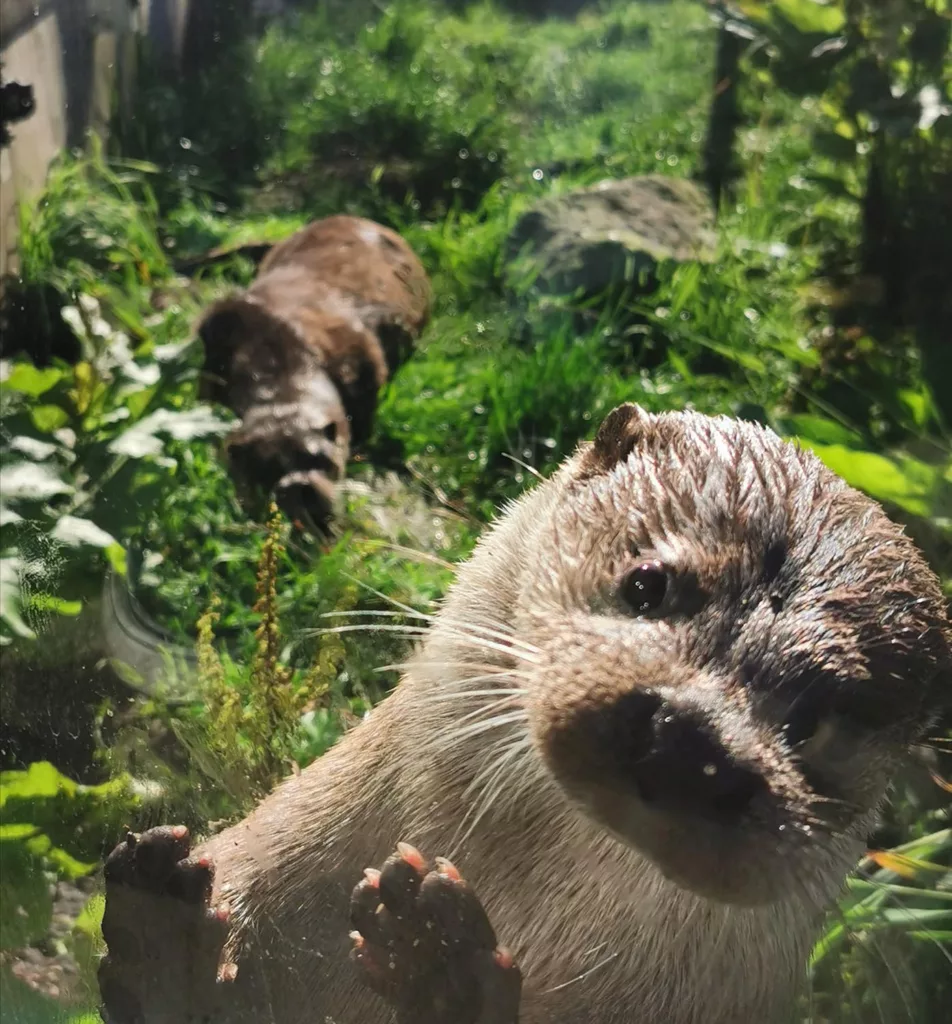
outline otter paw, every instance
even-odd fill
[[[185,826],[157,827],[138,835],[130,833],[108,857],[104,869],[106,895],[102,929],[108,951],[98,970],[103,1020],[110,1024],[193,1024],[228,1018],[226,1000],[237,969],[233,964],[221,964],[222,952],[229,928],[227,908],[210,908],[214,868],[209,858],[191,856],[191,839]]]
[[[516,1024],[522,978],[509,953],[497,947],[495,934],[481,903],[451,863],[438,857],[431,870],[418,850],[406,844],[399,844],[397,852],[388,859],[381,870],[366,869],[364,880],[356,886],[351,897],[352,953],[365,982],[395,1008],[399,1024]]]

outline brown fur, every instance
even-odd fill
[[[330,514],[335,482],[343,476],[351,445],[366,439],[372,426],[379,391],[408,354],[428,319],[430,292],[424,269],[405,241],[393,231],[365,219],[339,215],[313,223],[269,250],[250,289],[213,305],[198,327],[205,350],[202,396],[225,404],[243,420],[229,440],[230,462],[240,484],[274,488],[291,517],[304,517],[320,527]]]
[[[787,1019],[817,927],[856,861],[896,764],[950,699],[950,632],[938,583],[913,546],[873,502],[846,486],[815,459],[757,426],[685,412],[653,416],[626,405],[555,475],[510,507],[479,544],[396,691],[329,753],[200,850],[218,864],[214,902],[230,904],[234,922],[227,955],[238,963],[234,1006],[274,1024],[385,1024],[389,1011],[360,984],[348,961],[347,909],[350,892],[363,866],[380,863],[400,838],[456,858],[524,972],[521,1024],[772,1024]],[[631,567],[657,559],[669,567],[665,604],[650,614],[634,614],[619,597]],[[712,784],[753,779],[749,802],[725,811]],[[806,708],[816,721],[795,744],[785,730]],[[661,701],[661,717],[640,718],[639,700]]]

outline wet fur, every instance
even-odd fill
[[[524,974],[521,1024],[775,1024],[788,1018],[818,926],[858,857],[895,763],[950,699],[949,629],[937,582],[910,543],[871,501],[851,490],[813,458],[754,425],[684,413],[655,417],[625,406],[555,476],[506,509],[467,563],[396,691],[322,759],[278,788],[249,818],[205,844],[218,867],[214,902],[228,902],[235,920],[229,955],[239,963],[235,1005],[248,1008],[252,1019],[294,1024],[330,1019],[340,1024],[384,1024],[390,1013],[359,982],[348,960],[347,900],[362,867],[381,862],[400,838],[453,857],[479,894],[501,941],[512,950]],[[547,733],[587,704],[613,701],[622,686],[678,687],[670,666],[685,665],[684,698],[703,703],[717,728],[743,717],[766,676],[782,680],[816,671],[864,690],[855,707],[871,706],[881,716],[841,760],[806,752],[836,778],[843,800],[817,802],[798,759],[782,748],[770,709],[739,732],[737,756],[752,759],[775,779],[776,814],[804,827],[778,831],[772,818],[752,819],[732,850],[738,869],[716,880],[725,867],[703,828],[677,836],[695,863],[696,882],[720,890],[712,900],[668,880],[649,854],[615,838],[593,819],[584,786],[571,793],[556,778],[575,779],[573,763],[554,763]],[[628,620],[611,609],[610,582],[634,547],[678,563],[707,599],[703,608],[661,627]],[[501,724],[477,731],[490,700]],[[784,619],[770,610],[773,591],[783,594]],[[726,887],[760,905],[727,903]],[[777,541],[786,546],[780,568],[770,552]],[[681,826],[646,817],[645,829]],[[647,666],[648,680],[632,676],[637,665]]]
[[[244,488],[262,484],[267,491],[286,473],[297,473],[332,502],[334,482],[342,477],[352,444],[365,440],[372,427],[379,391],[410,352],[429,316],[430,289],[424,269],[405,241],[393,231],[363,218],[335,216],[312,223],[270,250],[261,263],[256,279],[246,291],[226,298],[209,308],[197,329],[205,351],[201,394],[230,408],[243,420],[229,440],[232,469]]]

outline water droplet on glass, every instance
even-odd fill
[[[717,766],[712,763],[708,763],[703,766],[702,770],[704,775],[710,777],[714,777],[717,773]]]
[[[532,175],[533,179],[537,181],[542,181],[544,176],[543,170],[539,168],[533,169]]]
[[[451,181],[451,187],[454,189],[459,189],[462,183],[460,177],[454,177]]]
[[[179,144],[182,149],[186,150],[190,150],[192,147],[192,141],[186,137],[181,137],[179,140]]]
[[[465,148],[459,149],[458,155],[461,160],[466,160],[469,156],[469,151]]]

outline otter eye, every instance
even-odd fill
[[[639,614],[643,614],[657,609],[663,602],[668,587],[668,574],[662,562],[653,559],[640,564],[625,574],[620,583],[618,593],[620,598],[630,609]]]

